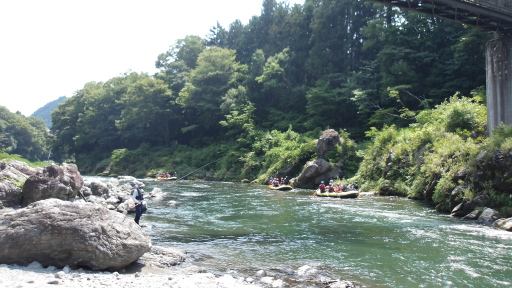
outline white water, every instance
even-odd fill
[[[150,233],[154,243],[206,255],[198,264],[224,272],[232,269],[250,274],[260,269],[295,269],[306,264],[320,264],[328,271],[344,279],[355,281],[370,287],[512,287],[512,233],[460,220],[441,214],[417,201],[402,198],[372,196],[355,199],[335,199],[312,197],[313,191],[305,190],[280,191],[268,192],[265,186],[245,184],[182,181],[174,182],[146,181],[146,192],[155,187],[161,188],[166,194],[165,201],[150,203],[148,213],[144,214],[141,221],[155,226]],[[174,207],[165,206],[169,200],[177,201],[178,205]]]

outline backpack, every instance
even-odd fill
[[[137,188],[137,192],[138,192],[137,196],[135,198],[140,201],[144,200],[143,193],[144,192],[141,192],[139,188]]]

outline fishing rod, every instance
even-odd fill
[[[187,174],[177,179],[177,180],[181,180],[186,177],[190,175],[196,171],[201,169],[205,167],[222,159],[223,158],[220,158],[218,159],[198,168]]]
[[[162,151],[153,157],[150,158],[143,162],[142,165],[139,165],[126,175],[131,175],[131,174],[139,169],[139,167],[140,167],[148,163],[148,162],[153,160],[158,157],[167,153],[168,153],[168,152],[164,150]]]

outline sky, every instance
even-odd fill
[[[261,14],[262,0],[66,0],[30,0],[18,1],[0,0],[0,106],[5,106],[13,113],[18,111],[28,117],[39,108],[62,96],[70,97],[87,83],[93,81],[105,81],[129,71],[155,73],[154,64],[158,55],[167,51],[177,40],[189,35],[206,36],[211,28],[218,22],[227,30],[230,23],[238,19],[245,25],[252,16]],[[304,0],[283,0],[291,5],[304,3]]]

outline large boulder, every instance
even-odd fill
[[[21,204],[21,195],[22,189],[20,188],[28,177],[34,175],[38,172],[42,170],[42,168],[33,168],[29,166],[25,162],[17,161],[13,161],[9,162],[0,162],[0,199],[5,207],[12,207]]]
[[[499,212],[493,209],[489,208],[485,208],[480,215],[477,220],[477,222],[482,224],[491,225],[498,219]]]
[[[23,206],[29,205],[29,204],[43,199],[54,198],[65,200],[74,199],[78,194],[83,185],[83,179],[79,172],[75,164],[64,164],[60,166],[53,164],[46,167],[41,171],[30,177],[26,180],[22,190],[23,194]]]
[[[36,261],[45,266],[65,267],[67,265],[71,267],[87,267],[94,270],[118,270],[133,262],[150,250],[151,246],[150,238],[135,222],[124,215],[107,209],[101,206],[81,201],[70,202],[57,199],[48,199],[36,202],[25,208],[8,213],[0,214],[0,263],[26,265]]]
[[[34,168],[30,167],[27,163],[19,161],[11,161],[9,162],[0,162],[0,176],[6,178],[16,181],[21,182],[25,181],[28,177],[34,175],[42,170],[42,168]]]
[[[88,187],[91,189],[92,196],[93,195],[101,196],[105,195],[109,195],[109,188],[107,184],[102,182],[91,182]]]
[[[322,132],[322,133],[318,140],[316,148],[316,154],[319,158],[308,163],[297,178],[291,179],[291,184],[296,187],[301,188],[312,189],[317,188],[321,181],[326,181],[337,178],[342,178],[343,174],[339,167],[336,166],[323,159],[335,146],[341,144],[339,133],[332,129],[329,129]]]
[[[317,157],[321,158],[323,157],[329,152],[337,145],[341,144],[340,140],[339,133],[336,131],[332,129],[328,129],[328,130],[323,131],[321,135],[318,140],[316,148],[316,153]]]
[[[3,206],[8,207],[12,207],[20,204],[21,200],[20,198],[22,189],[18,187],[12,182],[6,179],[0,178],[0,200],[3,204]]]
[[[496,220],[493,224],[494,227],[505,230],[510,231],[512,231],[512,218],[503,218]]]
[[[161,268],[167,268],[178,265],[184,262],[187,257],[185,253],[179,250],[173,248],[157,246],[152,246],[150,252],[146,253],[140,258],[146,266]]]
[[[300,188],[313,189],[317,187],[321,181],[327,181],[330,179],[341,178],[342,172],[337,167],[333,167],[330,163],[325,160],[321,158],[307,163],[305,168],[299,176],[295,179],[293,179],[293,185]]]
[[[462,217],[467,215],[472,212],[477,208],[480,207],[486,207],[490,200],[489,196],[485,195],[478,195],[473,199],[469,201],[463,201],[454,207],[451,211],[451,216]]]

